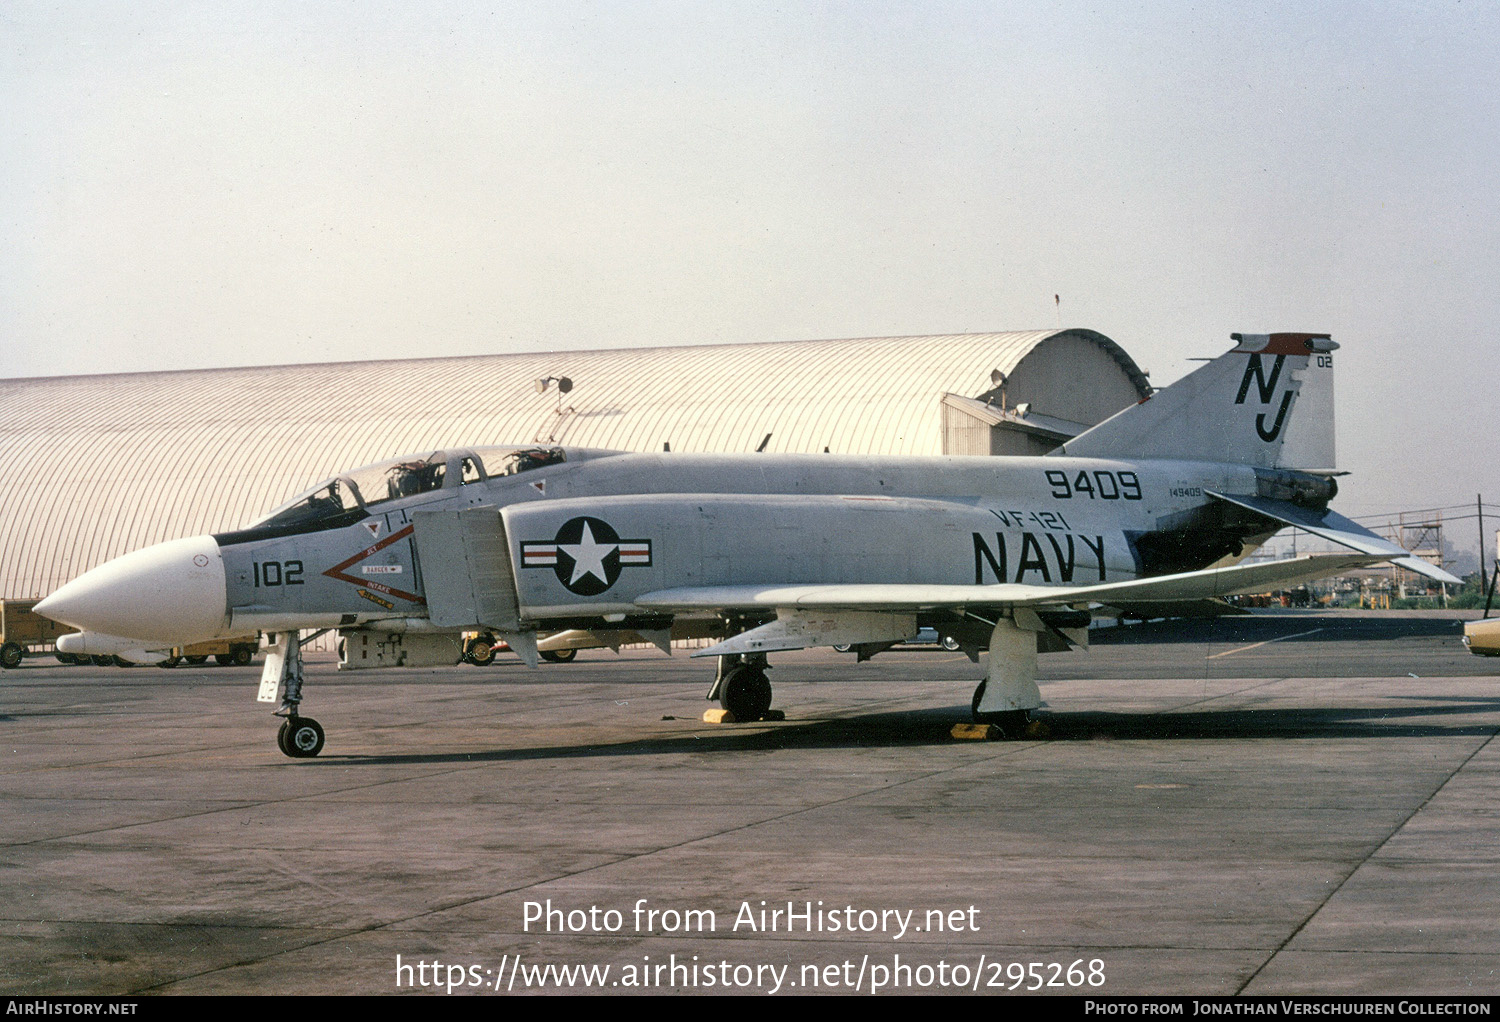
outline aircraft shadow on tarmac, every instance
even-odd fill
[[[1489,736],[1500,730],[1500,699],[1454,698],[1445,704],[1404,707],[1282,708],[1136,714],[1085,711],[1036,715],[1049,732],[1045,739],[996,744],[1013,747],[1047,742],[1105,740],[1190,740],[1374,738]],[[682,754],[725,754],[800,749],[905,748],[953,744],[950,727],[969,718],[966,706],[912,712],[874,713],[829,720],[726,727],[721,733],[659,736],[617,743],[535,747],[467,752],[362,755],[329,753],[306,763],[396,765],[524,761],[586,757]],[[1495,716],[1493,724],[1463,719],[1482,714]]]

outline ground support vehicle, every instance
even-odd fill
[[[33,609],[38,600],[0,600],[0,667],[8,669],[19,667],[25,657],[54,653],[56,637],[74,630],[69,626],[61,624],[35,613]],[[69,655],[58,653],[59,660]]]

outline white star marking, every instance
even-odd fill
[[[618,543],[598,543],[594,540],[589,524],[585,521],[581,538],[579,544],[558,544],[558,548],[574,559],[574,569],[568,584],[572,585],[585,575],[592,574],[605,584],[609,582],[603,562],[605,556],[618,547]]]

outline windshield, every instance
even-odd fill
[[[255,526],[292,526],[318,522],[334,525],[337,519],[345,517],[352,522],[367,515],[366,508],[385,502],[441,489],[446,476],[447,458],[442,451],[424,457],[393,459],[367,466],[319,484],[273,511]]]
[[[359,501],[347,479],[337,478],[321,483],[313,489],[285,504],[257,523],[256,526],[293,526],[313,522],[329,520],[348,515],[351,521],[366,514],[361,510]]]

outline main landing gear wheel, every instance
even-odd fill
[[[577,654],[577,649],[562,649],[564,650],[541,651],[540,654],[541,659],[554,663],[565,663],[570,662],[576,658]]]
[[[981,681],[974,691],[971,703],[972,718],[975,723],[988,724],[997,728],[1008,738],[1013,739],[1023,737],[1031,720],[1030,711],[1022,709],[1009,711],[981,712],[979,707],[986,689],[987,681]]]
[[[742,665],[735,668],[724,678],[720,695],[721,706],[731,714],[737,722],[750,722],[762,719],[770,708],[772,701],[772,687],[762,668],[755,665]]]
[[[491,642],[481,638],[476,638],[469,641],[464,657],[471,665],[483,667],[491,664],[495,658],[495,652]]]
[[[293,758],[311,758],[317,756],[324,746],[324,731],[316,720],[306,717],[297,716],[289,718],[283,722],[278,732],[277,739],[278,748],[286,755]]]

